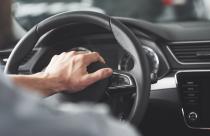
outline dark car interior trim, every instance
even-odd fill
[[[177,45],[181,46],[184,45],[189,45],[210,44],[210,22],[197,22],[175,23],[161,24],[156,23],[152,23],[145,21],[128,18],[120,17],[114,17],[119,20],[132,30],[136,35],[143,43],[143,44],[152,49],[153,49],[158,56],[160,62],[158,74],[158,82],[151,85],[150,99],[149,106],[145,118],[139,128],[145,135],[185,135],[190,136],[205,135],[209,135],[209,132],[202,130],[193,130],[189,128],[185,124],[183,119],[182,114],[175,78],[175,72],[182,70],[205,70],[210,68],[209,62],[204,62],[188,63],[179,62],[170,49],[170,46]],[[109,44],[116,44],[109,35],[107,39],[106,33],[100,32],[104,34],[99,39],[96,34],[91,36],[100,41],[100,40],[109,41]],[[12,49],[9,49],[0,51],[0,56],[4,65]],[[25,32],[21,30],[21,34],[17,37],[17,41],[22,37]],[[94,40],[89,37],[83,39],[90,40]],[[27,62],[34,61],[32,57]],[[14,28],[18,24],[14,23]],[[41,47],[46,48],[47,51],[49,47]],[[23,68],[24,65],[18,68]],[[40,47],[35,47],[39,49]],[[39,52],[39,50],[35,50]],[[151,129],[153,130],[151,133]],[[173,134],[170,132],[174,132]]]

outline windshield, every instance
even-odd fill
[[[205,21],[210,19],[210,4],[210,0],[15,0],[13,6],[13,13],[17,20],[24,28],[29,29],[36,24],[46,18],[57,13],[69,11],[93,11],[107,14],[113,16],[129,17],[137,19],[141,19],[153,22],[167,22],[200,21]]]

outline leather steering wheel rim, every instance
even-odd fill
[[[117,20],[113,19],[113,18],[103,14],[92,12],[84,11],[79,12],[67,12],[56,15],[49,18],[41,22],[35,26],[19,41],[10,55],[7,62],[4,73],[9,74],[18,74],[18,68],[22,59],[32,50],[38,41],[40,37],[51,30],[55,29],[68,24],[75,23],[88,23],[92,24],[97,25],[112,32],[119,45],[132,55],[134,59],[134,67],[131,72],[133,76],[134,80],[136,84],[136,97],[129,118],[130,122],[135,125],[138,125],[141,121],[146,110],[148,104],[150,89],[150,83],[149,70],[146,56],[140,43],[136,37],[127,27]]]

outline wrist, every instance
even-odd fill
[[[35,84],[36,82],[36,87],[35,85],[34,89],[42,91],[40,92],[46,96],[49,96],[56,93],[56,85],[54,81],[53,82],[53,78],[50,77],[49,74],[42,72],[37,73],[32,75],[30,75],[31,77],[34,81]]]
[[[48,73],[44,72],[38,72],[40,73],[37,73],[34,75],[38,77],[42,80],[45,87],[45,90],[48,90],[51,94],[58,93],[60,91],[64,90],[63,85],[63,81],[62,83],[61,78],[59,78],[56,76],[54,76]]]

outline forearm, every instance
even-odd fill
[[[42,73],[36,73],[38,74],[26,75],[8,75],[12,80],[15,84],[26,88],[30,90],[34,90],[43,95],[46,96],[53,95],[51,94],[55,93],[54,88],[55,84],[53,84],[53,83],[48,80],[50,80],[46,74]]]
[[[30,90],[36,90],[40,93],[46,96],[48,96],[61,91],[65,90],[72,93],[81,91],[83,90],[90,85],[93,84],[98,81],[108,77],[112,75],[112,69],[108,68],[103,68],[91,73],[88,73],[87,68],[90,64],[95,62],[106,63],[103,59],[99,54],[95,52],[86,53],[72,52],[74,51],[67,53],[65,53],[65,52],[59,55],[54,56],[51,60],[49,64],[46,68],[44,72],[40,72],[36,74],[28,75],[9,75],[9,77],[13,80],[15,84],[22,86],[29,89]]]

